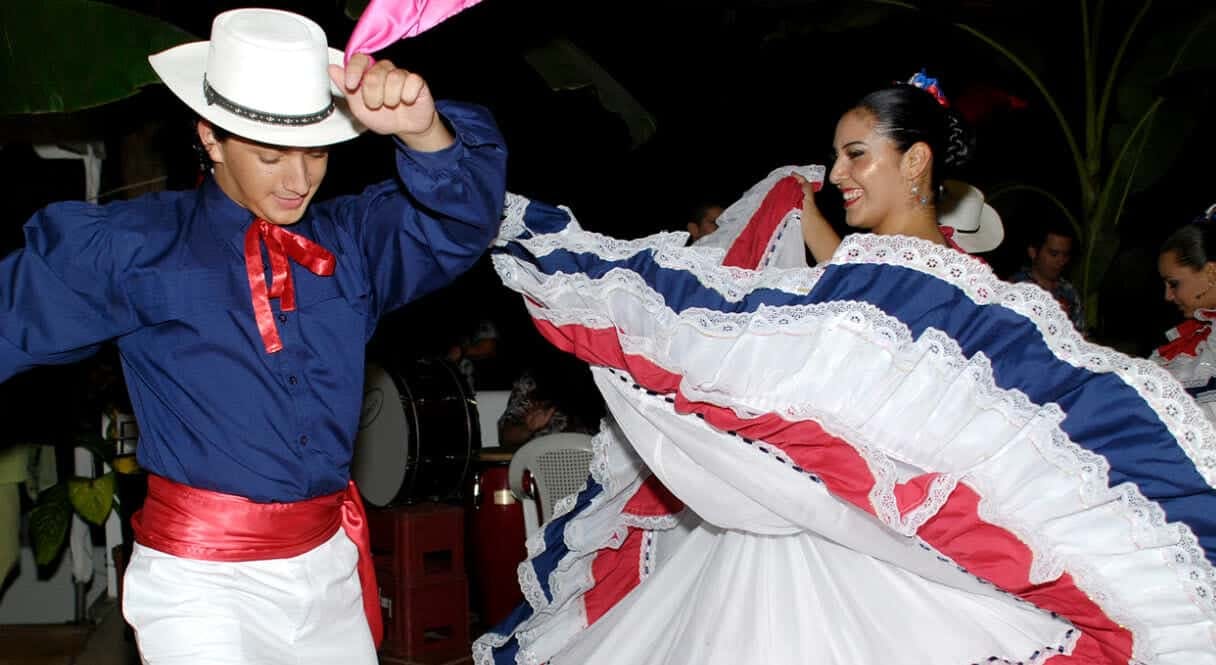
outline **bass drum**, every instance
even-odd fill
[[[392,371],[370,362],[366,369],[363,403],[352,464],[351,474],[365,502],[371,506],[384,507],[426,501],[445,501],[459,498],[463,492],[470,465],[481,445],[478,415],[475,401],[455,367],[441,359],[419,359],[400,371]]]

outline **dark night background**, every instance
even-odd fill
[[[707,199],[726,205],[778,165],[829,162],[836,118],[867,91],[926,68],[955,102],[969,99],[987,111],[975,124],[980,152],[968,180],[987,191],[1014,180],[1045,187],[1071,206],[1077,199],[1077,185],[1062,134],[1031,81],[993,50],[949,23],[960,19],[998,36],[1039,73],[1072,120],[1082,111],[1081,35],[1077,3],[1037,0],[918,2],[927,11],[911,12],[860,1],[779,0],[612,2],[593,0],[486,0],[439,27],[377,54],[424,75],[437,98],[477,102],[493,110],[510,147],[509,190],[571,208],[585,228],[629,238],[662,230],[682,230],[689,208]],[[1180,140],[1148,146],[1144,167],[1154,174],[1151,185],[1131,195],[1119,228],[1120,253],[1104,285],[1100,340],[1143,357],[1177,319],[1176,309],[1163,303],[1155,266],[1156,249],[1166,234],[1216,200],[1211,167],[1216,135],[1207,121],[1213,101],[1209,74],[1168,102],[1199,110],[1199,119]],[[142,133],[167,163],[170,188],[190,187],[195,173],[188,140],[189,114],[158,85],[133,98],[67,119],[0,119],[0,174],[6,191],[0,245],[6,252],[21,245],[20,224],[48,201],[81,196],[79,163],[38,160],[29,142],[103,127],[109,150],[102,191],[124,183],[118,165],[128,137]],[[391,316],[382,325],[371,353],[389,357],[442,352],[453,339],[472,332],[479,318],[491,318],[500,326],[500,356],[520,362],[541,352],[517,296],[506,292],[485,260],[458,283]],[[601,106],[591,90],[552,92],[524,58],[526,51],[561,37],[586,51],[653,115],[657,129],[651,140],[633,149],[624,121]],[[84,368],[37,369],[0,387],[9,435],[42,428],[73,400],[70,379]],[[356,190],[391,174],[391,151],[383,137],[366,136],[333,150],[329,174],[317,200]],[[1035,197],[1010,197],[996,202],[1008,232],[1004,246],[987,258],[1002,275],[1020,268],[1028,229],[1059,214]],[[205,39],[215,13],[250,3],[117,0],[112,3],[162,18]],[[1180,41],[1179,20],[1204,2],[1158,1],[1128,51],[1129,67],[1155,43]],[[326,27],[332,45],[341,49],[354,25],[335,0],[259,3],[306,14]],[[1108,58],[1141,2],[1104,2],[1103,52]],[[829,217],[840,219],[839,198],[829,189],[819,202]],[[1196,47],[1210,54],[1216,30],[1209,30]]]

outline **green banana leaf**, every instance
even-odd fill
[[[60,483],[41,493],[35,506],[28,515],[28,527],[37,565],[46,566],[56,559],[64,544],[73,512],[66,483]]]
[[[0,116],[73,112],[99,106],[134,95],[140,88],[158,81],[147,60],[149,54],[198,38],[165,22],[123,9],[91,0],[4,0],[0,5],[0,35],[4,40],[4,48],[0,48],[0,88],[6,91],[0,99]]]
[[[767,42],[778,42],[795,41],[819,37],[825,34],[840,33],[870,29],[887,22],[907,17],[907,10],[901,8],[874,4],[826,3],[808,1],[796,4],[800,6],[787,17],[782,17],[760,38]]]
[[[44,567],[55,560],[65,544],[73,513],[78,513],[88,522],[98,525],[103,525],[114,505],[116,478],[113,471],[96,478],[75,478],[61,482],[41,493],[28,516],[28,528],[37,564]]]
[[[1115,103],[1106,142],[1106,159],[1114,160],[1131,138],[1135,142],[1121,166],[1119,177],[1130,179],[1128,192],[1134,194],[1146,190],[1160,180],[1209,112],[1209,106],[1193,99],[1180,90],[1167,90],[1163,83],[1178,75],[1216,66],[1216,14],[1210,10],[1197,15],[1173,16],[1171,21],[1153,32],[1119,75],[1115,93]],[[1134,129],[1151,108],[1153,113],[1133,139]]]
[[[656,124],[652,115],[618,82],[593,59],[576,45],[563,38],[558,38],[526,53],[525,58],[530,65],[553,91],[576,90],[590,87],[594,90],[601,105],[607,110],[620,116],[627,126],[631,139],[632,147],[636,148],[650,139],[656,131]]]
[[[72,507],[80,514],[82,518],[95,525],[102,525],[110,514],[113,504],[115,489],[115,477],[114,472],[109,472],[96,478],[73,478],[68,481],[68,494]]]
[[[346,0],[345,5],[345,15],[352,20],[357,21],[362,15],[370,1],[371,0]]]
[[[656,131],[656,124],[654,119],[631,94],[592,58],[577,46],[564,38],[557,38],[524,54],[526,60],[553,91],[565,91],[593,88],[600,103],[605,109],[620,116],[627,126],[631,139],[631,148],[636,148],[650,139]],[[353,20],[359,20],[370,0],[344,0],[344,15]]]

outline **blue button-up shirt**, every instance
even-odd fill
[[[398,179],[372,186],[359,195],[313,204],[300,222],[286,228],[315,241],[337,256],[335,274],[323,278],[292,262],[297,310],[283,313],[276,298],[270,301],[284,349],[268,355],[255,322],[243,252],[244,235],[253,217],[209,179],[198,190],[157,194],[101,206],[75,202],[54,204],[37,213],[25,226],[26,246],[0,262],[0,382],[33,365],[72,362],[93,353],[101,342],[116,338],[140,434],[138,461],[149,471],[189,485],[265,501],[296,501],[341,490],[346,486],[362,398],[365,346],[381,315],[447,283],[474,264],[497,234],[505,191],[506,146],[490,115],[479,107],[445,103],[438,107],[457,135],[456,145],[435,153],[414,152],[397,143]]]

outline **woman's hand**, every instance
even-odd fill
[[[815,200],[815,193],[821,184],[810,181],[796,173],[792,174],[803,190],[803,202],[801,220],[804,242],[817,263],[824,262],[830,258],[840,243],[840,238],[817,207]]]

